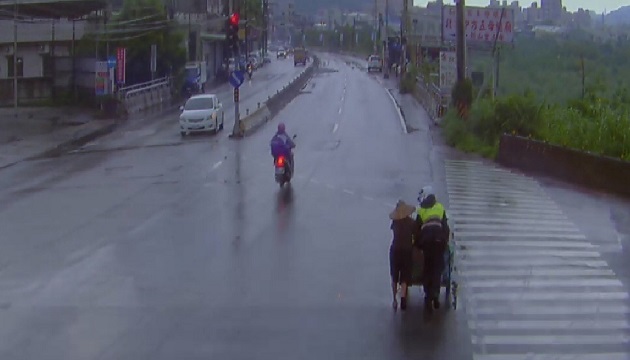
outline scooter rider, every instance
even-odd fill
[[[416,221],[419,238],[415,240],[415,245],[423,251],[424,257],[423,283],[425,296],[425,309],[429,311],[440,307],[439,298],[442,274],[445,264],[445,253],[450,235],[450,230],[444,206],[438,202],[432,187],[426,186],[420,191],[418,199],[420,205],[417,210],[417,214]]]
[[[271,140],[270,145],[271,149],[271,153],[275,161],[276,158],[283,155],[289,160],[289,168],[292,176],[294,168],[294,162],[292,150],[296,146],[292,139],[286,132],[285,125],[284,123],[279,123],[276,133]]]

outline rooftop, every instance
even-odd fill
[[[0,18],[13,18],[16,9],[19,17],[32,18],[77,18],[105,8],[107,4],[107,0],[0,0]]]

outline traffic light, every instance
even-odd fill
[[[228,46],[231,48],[235,56],[238,49],[239,38],[238,36],[239,28],[239,24],[240,18],[238,13],[232,13],[228,18],[226,24],[226,35]]]

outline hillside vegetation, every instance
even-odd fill
[[[501,134],[510,133],[545,141],[563,146],[623,159],[630,160],[630,67],[626,66],[630,55],[630,42],[615,40],[601,43],[591,40],[584,32],[567,38],[517,39],[514,48],[503,50],[500,78],[500,91],[497,100],[482,96],[473,105],[469,116],[466,120],[459,119],[455,113],[449,113],[446,120],[446,136],[449,143],[463,150],[479,152],[487,156],[495,156]],[[472,62],[474,68],[488,70],[487,64],[478,59]],[[585,80],[582,88],[582,74]]]

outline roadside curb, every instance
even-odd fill
[[[100,137],[104,136],[113,132],[117,127],[119,123],[114,121],[87,132],[71,139],[63,142],[47,149],[43,150],[37,154],[21,158],[6,164],[0,165],[0,170],[8,168],[22,162],[27,161],[59,156],[73,148],[81,146]],[[93,121],[99,121],[98,119]]]
[[[59,144],[37,155],[25,158],[23,161],[33,160],[52,157],[57,157],[63,154],[73,148],[81,146],[100,137],[110,134],[116,129],[119,123],[117,122],[112,122],[101,127],[90,131],[72,139]]]
[[[409,133],[409,128],[408,130],[409,125],[406,120],[406,118],[404,114],[404,112],[400,105],[396,99],[393,95],[391,89],[385,88],[386,91],[394,106],[396,107],[400,122],[404,133],[407,134]]]

